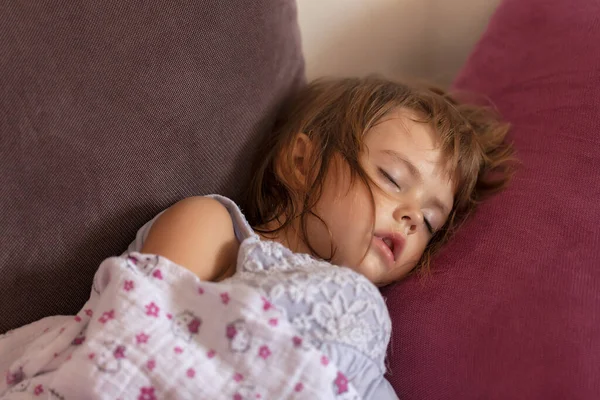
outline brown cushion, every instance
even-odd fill
[[[257,135],[268,131],[281,98],[303,81],[303,67],[294,0],[243,2],[239,1],[127,2],[50,2],[18,0],[0,3],[0,222],[2,238],[0,242],[0,333],[48,315],[74,313],[89,296],[90,282],[101,259],[123,252],[139,227],[153,215],[184,196],[216,192],[235,197],[242,183],[247,181],[247,167]]]

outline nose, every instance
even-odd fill
[[[395,220],[399,223],[401,229],[405,235],[410,235],[415,233],[418,231],[418,227],[423,224],[424,217],[422,213],[418,207],[414,206],[405,206],[396,208],[393,216]]]

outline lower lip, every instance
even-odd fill
[[[393,253],[386,243],[384,242],[382,238],[374,236],[372,242],[372,246],[378,249],[381,254],[386,262],[388,267],[392,267],[395,261]]]

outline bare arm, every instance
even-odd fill
[[[203,280],[210,281],[219,280],[230,274],[235,266],[239,245],[235,235],[231,218],[226,208],[215,199],[204,197],[190,197],[177,203],[164,212],[153,224],[143,245],[141,252],[161,255],[180,265],[185,267]]]

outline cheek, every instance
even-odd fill
[[[311,244],[323,255],[330,254],[331,246],[330,238],[333,238],[333,243],[337,248],[336,255],[333,261],[337,263],[353,263],[364,256],[366,250],[370,244],[371,234],[374,225],[373,214],[373,207],[369,190],[358,177],[353,183],[349,167],[337,165],[332,166],[324,183],[322,194],[315,208],[315,212],[324,221],[325,225],[316,218],[309,218]]]
[[[428,241],[427,237],[415,236],[407,246],[404,253],[402,257],[406,264],[410,264],[410,267],[406,267],[408,268],[407,272],[414,268],[418,262],[421,258],[426,248]]]
[[[348,192],[346,196],[339,200],[339,206],[336,211],[337,217],[335,236],[336,243],[340,248],[345,263],[356,264],[364,257],[371,243],[372,235],[375,224],[373,205],[368,189],[361,185],[357,184]]]

